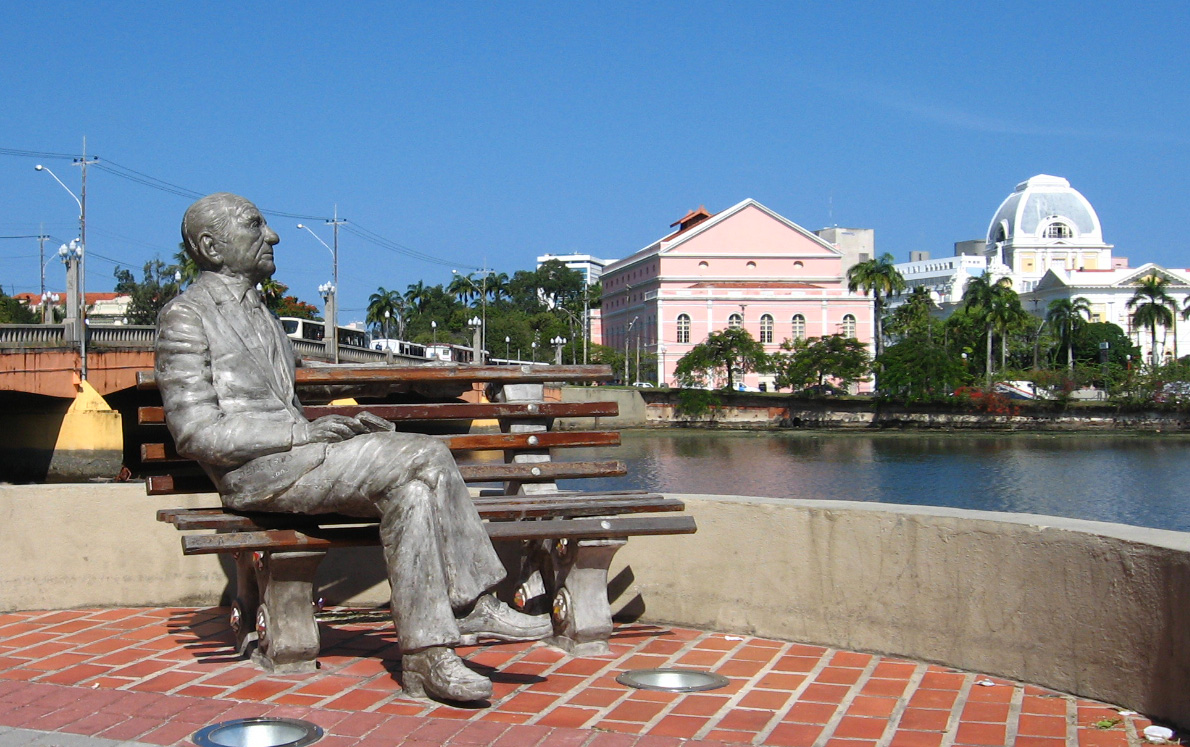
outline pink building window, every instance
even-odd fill
[[[798,340],[805,339],[806,335],[806,320],[804,316],[800,314],[795,314],[792,319],[792,333],[793,339]]]
[[[774,320],[772,316],[768,314],[763,314],[760,320],[760,342],[764,344],[770,344],[773,342],[774,330]]]
[[[848,314],[843,317],[842,326],[842,333],[844,337],[853,338],[856,336],[856,319],[852,314]]]
[[[677,318],[677,343],[690,343],[690,326],[691,322],[690,317],[686,314],[680,314]]]
[[[743,325],[743,320],[740,314],[732,313],[728,319],[728,327],[731,329],[740,329]]]

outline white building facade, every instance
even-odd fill
[[[1141,279],[1154,275],[1167,279],[1166,290],[1181,310],[1190,298],[1190,271],[1169,269],[1150,263],[1130,269],[1126,258],[1112,256],[1114,246],[1105,242],[1100,218],[1091,203],[1064,178],[1039,174],[1017,185],[996,210],[987,230],[982,252],[965,253],[974,242],[956,244],[956,256],[896,264],[909,289],[925,286],[946,315],[959,304],[969,281],[989,271],[994,279],[1009,278],[1025,310],[1043,319],[1052,300],[1086,298],[1092,310],[1091,321],[1115,323],[1141,347],[1147,361],[1150,355],[1151,337],[1147,329],[1135,329],[1127,306]],[[1166,359],[1190,353],[1190,321],[1158,332],[1158,356]],[[894,297],[892,307],[900,301]]]

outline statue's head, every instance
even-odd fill
[[[279,237],[268,225],[255,205],[242,197],[228,193],[216,193],[200,199],[188,208],[183,218],[181,230],[186,251],[201,269],[245,278],[255,284],[272,275],[276,268],[273,256],[273,246],[279,242]]]

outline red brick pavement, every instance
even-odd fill
[[[307,719],[327,730],[319,746],[382,745],[569,745],[588,747],[676,747],[680,745],[760,744],[781,747],[939,747],[1016,744],[1022,747],[1140,745],[1149,720],[1105,704],[1001,679],[912,661],[794,643],[639,624],[616,626],[610,656],[577,659],[541,644],[503,644],[459,649],[471,666],[492,676],[495,693],[489,708],[459,708],[405,698],[398,683],[399,659],[391,624],[378,619],[324,624],[320,672],[304,675],[269,675],[238,659],[230,645],[224,609],[114,609],[0,614],[0,725],[166,745],[183,745],[200,726],[235,718],[270,715]],[[675,666],[710,670],[728,677],[730,685],[711,692],[679,694],[629,689],[614,680],[625,669]]]

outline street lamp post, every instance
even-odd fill
[[[432,337],[433,345],[436,346],[436,333],[437,325],[436,321],[432,320],[431,323],[432,333]],[[438,353],[435,351],[435,355]]]
[[[510,345],[510,337],[506,335],[505,339],[506,347],[506,363],[509,359]]]
[[[330,301],[324,290],[325,284],[319,288],[329,309],[337,307],[337,289],[339,285],[338,260],[338,241],[339,225],[346,223],[337,217],[337,204],[334,208],[334,218],[325,222],[333,226],[333,246],[329,245],[316,234],[309,226],[299,223],[296,227],[309,233],[331,253],[333,265],[332,270],[332,280],[330,284]],[[339,348],[337,332],[337,318],[328,318],[332,328],[332,334],[330,347],[332,362],[339,363]],[[330,310],[327,317],[332,317]]]
[[[324,301],[326,312],[326,325],[329,329],[324,335],[324,347],[330,354],[332,363],[336,364],[340,363],[337,329],[337,287],[331,283],[324,283],[317,288]]]
[[[82,183],[81,198],[68,188],[53,171],[41,164],[35,165],[35,170],[47,172],[76,202],[79,208],[79,219],[80,235],[77,241],[71,241],[69,249],[64,245],[59,251],[59,256],[66,262],[66,255],[69,251],[72,256],[71,262],[78,261],[74,274],[77,285],[71,293],[77,296],[74,302],[76,306],[76,315],[72,318],[68,313],[68,325],[73,324],[78,339],[80,354],[80,379],[87,380],[88,366],[86,342],[85,261],[86,223],[86,166],[95,161],[86,159],[84,139],[84,152],[81,160],[76,158],[76,163],[82,167]],[[68,263],[68,281],[72,265]],[[68,297],[68,310],[70,307],[70,298]]]
[[[635,316],[628,325],[626,334],[624,340],[624,384],[627,385],[631,383],[629,375],[629,347],[633,328],[639,317]]]
[[[557,336],[550,341],[555,347],[555,365],[562,366],[562,349],[568,340],[565,337]]]
[[[483,351],[482,342],[483,320],[479,317],[473,317],[468,320],[468,324],[471,328],[473,333],[472,342],[473,357],[472,362],[478,364],[483,362]]]
[[[58,294],[54,293],[42,294],[42,312],[43,324],[49,324],[53,322],[53,310],[56,306],[59,300]]]

